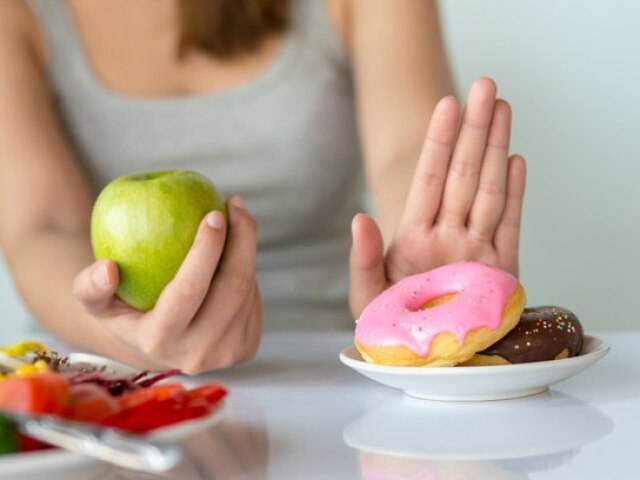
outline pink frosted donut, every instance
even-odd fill
[[[468,360],[477,352],[485,349],[497,341],[516,325],[526,302],[524,290],[516,278],[505,271],[476,262],[459,262],[405,278],[381,293],[363,310],[355,331],[355,344],[366,361],[378,364],[412,366],[451,366]]]

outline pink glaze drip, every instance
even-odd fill
[[[433,338],[440,333],[452,332],[462,345],[469,332],[484,326],[495,330],[500,324],[503,310],[509,298],[517,287],[518,280],[507,272],[476,262],[463,262],[444,266],[430,271],[405,278],[383,292],[364,308],[356,327],[355,336],[357,343],[368,346],[404,346],[421,356],[428,356]],[[449,294],[458,294],[456,299],[431,308],[420,310],[427,302]]]

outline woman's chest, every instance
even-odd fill
[[[179,169],[197,170],[210,177],[226,195],[243,194],[261,226],[262,244],[277,244],[318,231],[325,235],[333,222],[343,228],[348,219],[334,213],[348,210],[350,215],[361,194],[361,162],[351,79],[343,70],[323,68],[322,64],[306,56],[303,49],[291,47],[276,65],[255,81],[220,94],[158,101],[136,101],[106,94],[90,82],[75,82],[59,90],[59,108],[72,141],[97,189],[119,175],[152,170]]]
[[[249,82],[266,70],[277,58],[286,40],[286,34],[266,34],[261,36],[256,48],[250,52],[223,58],[191,48],[183,55],[179,55],[180,34],[190,26],[181,18],[178,0],[101,0],[89,2],[78,0],[60,0],[67,2],[70,15],[86,57],[98,80],[106,89],[120,95],[141,98],[151,98],[211,94]],[[332,20],[343,7],[334,0],[325,0]],[[221,5],[218,10],[209,13],[219,13],[229,10]],[[236,9],[241,14],[244,7]],[[216,27],[212,21],[210,27]]]

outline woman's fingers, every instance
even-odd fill
[[[179,365],[182,372],[191,375],[195,375],[207,371],[227,368],[241,361],[248,353],[247,326],[251,319],[255,304],[256,287],[255,283],[244,302],[238,306],[234,312],[227,316],[222,315],[217,318],[209,318],[204,322],[200,322],[197,327],[187,331],[181,342],[189,347],[181,351],[179,357]]]
[[[496,89],[495,83],[486,77],[475,81],[471,88],[462,124],[451,162],[444,190],[444,194],[438,220],[446,226],[462,226],[466,224],[477,188],[488,134],[492,119],[495,101]]]
[[[384,245],[382,235],[374,220],[363,214],[359,214],[354,217],[352,224],[352,247],[350,255],[350,284],[349,301],[352,312],[355,318],[359,317],[361,311],[367,303],[382,291],[386,286],[386,278],[384,252]]]
[[[217,268],[225,243],[225,237],[226,229],[224,216],[219,211],[212,211],[207,214],[200,224],[192,246],[172,281],[163,290],[152,312],[148,317],[148,322],[153,322],[155,330],[167,334],[175,333],[187,327],[197,313],[209,289],[213,275]]]
[[[117,266],[114,262],[107,260],[101,260],[95,262],[80,273],[75,279],[73,287],[74,294],[83,304],[88,311],[97,316],[101,316],[108,311],[112,305],[115,293],[119,283],[119,274]]]
[[[249,298],[255,283],[255,262],[257,243],[257,229],[256,222],[246,209],[243,200],[239,197],[232,197],[229,202],[229,230],[225,252],[208,294],[194,322],[190,325],[191,335],[201,335],[204,330],[213,338],[217,338],[226,329],[226,325],[239,309]],[[215,318],[216,322],[211,322],[211,318]]]
[[[479,241],[493,241],[495,230],[502,216],[505,205],[505,198],[507,177],[511,119],[511,110],[509,104],[503,100],[497,100],[495,106],[480,176],[479,183],[469,218],[469,229],[472,236]]]
[[[207,370],[227,367],[238,361],[244,356],[247,345],[246,331],[248,318],[253,314],[254,303],[257,293],[254,269],[257,239],[256,223],[246,209],[240,196],[229,200],[229,230],[224,255],[206,298],[192,323],[186,331],[181,341],[189,346],[188,351],[181,352],[182,361],[180,367],[185,373],[194,374]]]
[[[207,357],[208,359],[204,369],[217,369],[226,368],[241,361],[251,358],[257,348],[261,331],[261,313],[256,304],[259,300],[257,289],[257,284],[253,284],[251,293],[228,323],[224,331],[210,348]]]
[[[245,325],[244,334],[245,347],[243,355],[239,359],[239,361],[248,361],[254,357],[259,347],[262,336],[262,307],[258,285],[256,282],[255,287],[255,292],[252,305]]]
[[[419,160],[414,175],[408,195],[403,220],[415,225],[426,225],[430,227],[433,223],[439,210],[450,158],[454,147],[454,141],[459,127],[459,106],[455,98],[449,96],[442,99],[435,108]]]
[[[510,265],[514,265],[516,271],[512,271],[513,274],[518,275],[517,267],[521,218],[525,188],[526,178],[526,166],[524,158],[519,155],[514,155],[509,158],[509,162],[507,180],[507,194],[506,203],[502,217],[496,231],[495,240],[495,245],[503,264]]]
[[[262,326],[263,312],[260,291],[258,283],[256,281],[252,305],[249,316],[246,323],[245,330],[245,338],[246,346],[244,355],[241,357],[240,361],[247,361],[253,358],[257,352],[262,338]]]

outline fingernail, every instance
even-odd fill
[[[216,230],[222,230],[224,226],[225,222],[224,217],[219,211],[214,211],[207,214],[206,219],[207,224],[212,228]]]
[[[362,215],[362,213],[356,213],[352,219],[352,220],[351,224],[352,232],[359,220]]]
[[[238,196],[233,196],[230,200],[231,205],[237,208],[246,209],[246,205],[245,201],[242,197]]]
[[[494,80],[484,77],[483,77],[476,80],[472,85],[470,94],[481,96],[482,98],[489,97],[495,97],[496,93],[496,88]]]
[[[449,95],[444,97],[437,103],[436,107],[437,109],[444,108],[450,104],[457,101],[455,97],[451,95]]]
[[[109,287],[109,282],[106,264],[102,264],[93,270],[92,275],[92,281],[97,287],[101,289],[105,289]]]

